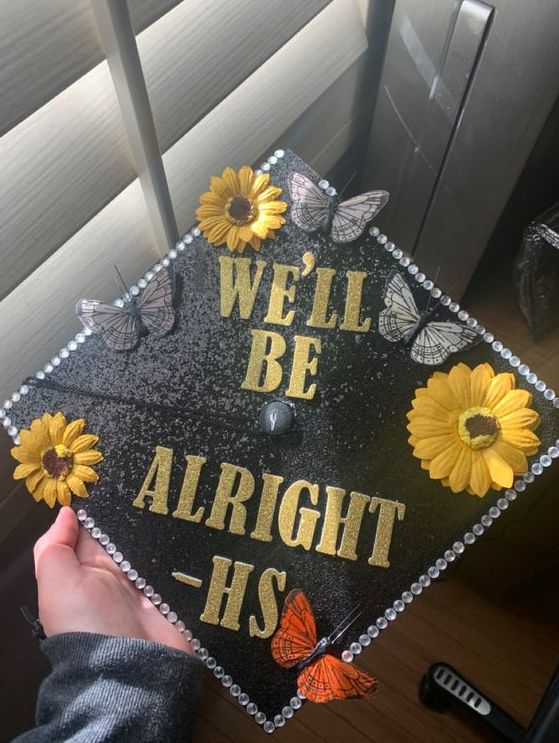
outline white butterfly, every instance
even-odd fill
[[[344,243],[353,241],[362,234],[367,224],[383,207],[388,202],[389,194],[385,191],[373,191],[364,193],[342,202],[335,198],[330,197],[311,180],[299,172],[291,172],[288,178],[288,186],[292,202],[291,217],[300,228],[307,232],[321,230],[330,235],[335,242]]]
[[[136,346],[142,330],[162,335],[170,331],[174,323],[174,312],[172,304],[173,294],[173,281],[169,272],[163,268],[145,287],[137,299],[128,295],[120,307],[95,300],[81,299],[76,306],[76,311],[84,326],[100,336],[111,349],[118,351],[130,350]]]
[[[379,315],[379,331],[384,338],[393,343],[400,341],[411,345],[410,357],[418,363],[432,365],[440,364],[452,354],[464,349],[480,339],[475,331],[460,323],[445,321],[429,321],[429,311],[420,313],[411,291],[402,274],[394,270],[389,276],[382,296],[386,307]]]

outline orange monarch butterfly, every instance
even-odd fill
[[[274,660],[283,668],[291,668],[297,665],[300,672],[297,679],[297,687],[310,702],[321,703],[333,700],[355,699],[372,695],[378,686],[376,678],[331,654],[324,653],[341,636],[356,619],[355,610],[336,627],[331,634],[317,641],[317,637],[314,614],[307,598],[301,589],[294,588],[286,597],[279,628],[272,639],[271,650]]]

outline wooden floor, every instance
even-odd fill
[[[426,709],[418,700],[417,692],[420,679],[431,663],[443,660],[458,669],[522,724],[527,725],[559,659],[559,626],[557,612],[548,601],[544,607],[523,603],[497,606],[460,581],[458,574],[432,586],[402,614],[377,642],[361,654],[359,664],[379,678],[379,690],[374,700],[317,705],[305,704],[285,726],[273,734],[278,743],[308,741],[312,743],[465,743],[501,740],[467,715],[451,713],[440,714]],[[259,742],[264,734],[235,701],[218,683],[208,679],[205,698],[195,739],[196,743]]]

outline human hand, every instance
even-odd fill
[[[53,525],[37,542],[34,548],[35,570],[38,586],[39,612],[40,620],[47,636],[68,632],[86,632],[143,639],[164,644],[187,653],[193,653],[191,646],[140,591],[132,585],[125,575],[94,539],[79,524],[72,508],[62,507]]]

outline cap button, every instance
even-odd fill
[[[295,414],[293,408],[288,403],[276,400],[267,403],[262,407],[259,417],[259,422],[262,433],[272,436],[279,436],[289,433],[292,429],[295,422]]]

